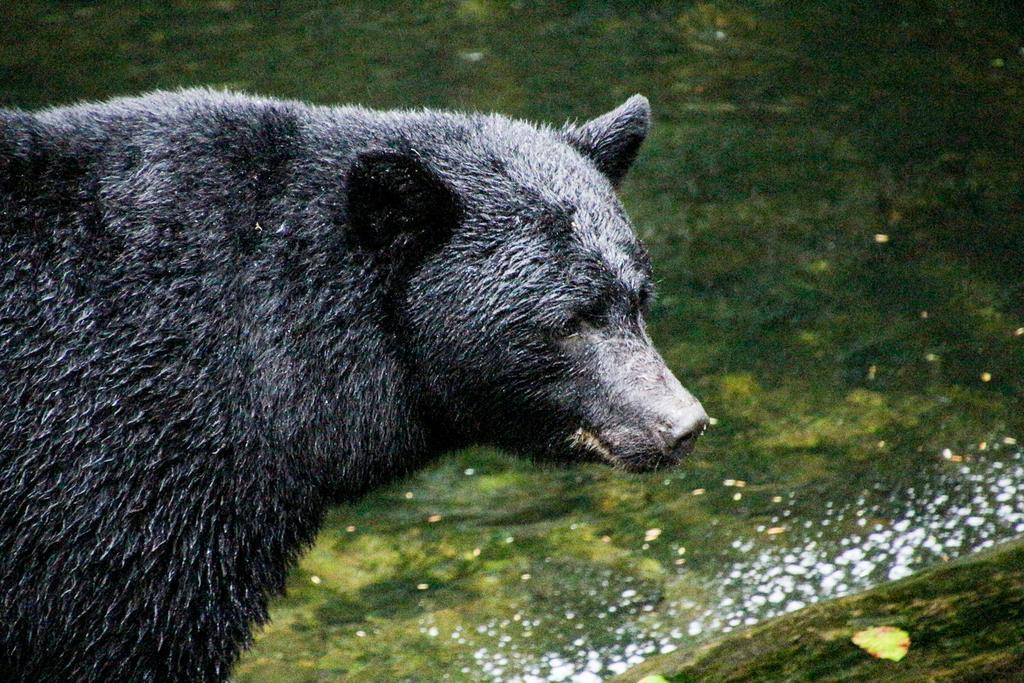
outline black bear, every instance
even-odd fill
[[[480,442],[553,462],[600,460],[631,471],[667,466],[689,452],[708,420],[703,410],[666,367],[645,333],[643,314],[652,293],[651,266],[615,194],[649,128],[649,104],[640,95],[586,124],[542,128],[499,116],[424,111],[378,112],[356,107],[323,107],[200,89],[33,112],[0,110],[0,679],[27,681],[217,681],[226,679],[253,626],[266,620],[267,597],[282,590],[288,566],[311,540],[328,506],[415,469],[445,451]]]

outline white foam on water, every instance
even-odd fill
[[[545,615],[517,620],[497,619],[463,635],[479,646],[472,658],[483,679],[513,682],[555,681],[594,683],[627,670],[647,658],[720,633],[726,633],[817,602],[857,592],[886,581],[902,579],[923,568],[981,550],[1024,533],[1024,465],[1024,454],[1017,452],[998,459],[988,458],[968,462],[927,482],[888,495],[871,489],[849,503],[826,502],[818,518],[804,519],[786,509],[750,537],[733,539],[722,567],[708,582],[709,594],[704,606],[687,599],[665,604],[659,595],[646,595],[635,587],[614,589],[616,577],[609,572],[598,577],[591,598],[617,594],[619,598],[585,620],[580,609],[569,619],[562,611],[550,617],[574,624],[563,648],[539,656],[526,645],[537,627],[546,622]],[[784,523],[787,531],[766,541],[766,530]],[[437,631],[424,621],[424,629],[431,635]],[[950,461],[953,451],[946,449],[942,456]]]

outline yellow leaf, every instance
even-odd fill
[[[879,626],[860,631],[853,635],[852,642],[876,658],[886,659],[899,662],[906,654],[910,646],[910,639],[909,634],[901,629],[890,626]]]

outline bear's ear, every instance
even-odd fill
[[[459,207],[455,193],[423,160],[414,150],[377,149],[361,153],[352,164],[347,177],[347,211],[349,223],[359,242],[368,248],[378,249],[392,244],[404,236],[403,245],[413,242],[428,248],[443,243],[454,229],[458,221]]]
[[[590,159],[611,182],[617,188],[635,159],[639,149],[650,128],[651,112],[649,101],[643,95],[634,95],[617,108],[582,125],[568,125],[561,131],[567,142],[583,155]]]

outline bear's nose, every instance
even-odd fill
[[[700,404],[696,403],[681,409],[666,419],[658,429],[659,434],[664,444],[665,452],[680,457],[689,454],[693,449],[697,439],[705,430],[709,423],[709,418]]]

